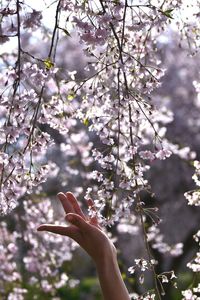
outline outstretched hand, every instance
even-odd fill
[[[77,201],[77,200],[71,192],[67,192],[66,194],[62,193],[58,193],[58,197],[63,207],[66,214],[65,219],[72,225],[68,226],[59,226],[51,224],[44,224],[40,225],[37,229],[39,231],[46,231],[58,234],[67,236],[71,238],[79,244],[91,257],[97,264],[101,263],[107,256],[111,256],[116,255],[116,250],[114,246],[107,236],[102,230],[98,222],[96,215],[92,217],[86,216],[81,209]],[[93,202],[90,198],[87,202],[88,206],[95,212],[95,207]]]
[[[51,224],[44,224],[39,226],[37,230],[40,231],[47,231],[67,236],[74,240],[90,255],[96,264],[98,274],[104,300],[130,300],[128,291],[123,281],[117,261],[116,250],[112,242],[111,242],[98,223],[98,220],[94,212],[94,217],[86,216],[81,209],[76,199],[72,193],[68,192],[66,194],[62,193],[58,193],[58,197],[61,202],[66,214],[65,219],[72,225],[68,226],[59,226]],[[93,202],[90,198],[87,202],[88,206],[95,212],[95,207]]]

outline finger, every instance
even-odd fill
[[[46,231],[62,235],[67,236],[77,241],[78,235],[77,227],[73,226],[61,226],[49,224],[41,224],[37,229],[37,231]]]
[[[86,220],[86,219],[85,215],[80,207],[80,205],[79,205],[77,200],[71,192],[67,192],[66,195],[66,196],[68,200],[71,204],[73,207],[75,213],[79,215],[85,220]]]
[[[64,209],[66,214],[71,212],[74,213],[75,213],[75,211],[72,205],[64,193],[61,192],[57,194],[57,196],[59,199]]]
[[[91,229],[91,227],[81,216],[77,214],[70,213],[66,215],[66,220],[70,222],[72,224],[76,226],[83,232],[89,232],[87,231]]]
[[[97,211],[95,207],[95,205],[92,199],[88,199],[87,202],[88,208],[92,210],[94,212],[94,216],[91,217],[91,220],[92,224],[98,225],[98,221],[97,214],[96,216]]]

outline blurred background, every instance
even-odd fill
[[[86,206],[83,196],[94,180],[84,175],[94,168],[94,162],[90,161],[92,145],[98,146],[101,142],[95,134],[89,131],[87,126],[77,121],[72,119],[70,132],[66,132],[66,136],[60,134],[58,130],[50,128],[47,124],[41,124],[40,129],[53,137],[55,144],[47,152],[47,159],[59,166],[59,172],[54,165],[47,181],[39,186],[36,192],[21,199],[19,204],[11,214],[0,217],[0,299],[18,300],[23,299],[47,299],[94,300],[102,299],[94,265],[86,254],[73,242],[66,238],[36,232],[36,227],[42,223],[63,222],[64,215],[55,195],[61,191],[73,191],[78,198],[85,212]],[[180,290],[185,290],[193,283],[200,281],[199,273],[194,274],[185,266],[193,257],[198,248],[192,236],[197,232],[200,221],[200,211],[198,207],[188,206],[184,193],[195,188],[192,178],[194,167],[189,163],[191,151],[196,152],[196,158],[200,160],[200,98],[194,86],[194,81],[199,81],[200,58],[198,53],[194,56],[188,49],[188,44],[181,41],[181,36],[170,27],[157,42],[158,54],[166,71],[162,81],[161,87],[154,91],[152,96],[157,107],[170,110],[172,121],[167,124],[167,136],[170,141],[181,146],[183,150],[183,158],[173,155],[165,161],[151,161],[151,168],[147,175],[154,194],[153,198],[147,193],[142,193],[142,201],[158,208],[158,215],[161,221],[156,232],[159,242],[168,245],[168,251],[160,251],[160,248],[152,247],[152,251],[158,263],[155,267],[159,273],[174,270],[177,277],[178,290],[171,283],[164,285],[166,294],[163,299],[174,300],[181,299]],[[152,285],[152,280],[149,275],[142,285],[139,271],[132,275],[127,269],[134,264],[134,259],[146,256],[140,227],[133,215],[129,224],[125,223],[116,224],[108,230],[118,250],[119,263],[123,277],[131,293],[141,294]],[[84,54],[74,31],[71,39],[61,38],[57,48],[56,65],[59,69],[58,76],[60,81],[66,79],[68,72],[76,70],[77,81],[85,77],[85,69],[88,59]],[[22,40],[22,46],[35,57],[48,57],[48,42],[28,31],[23,33]],[[1,67],[9,58],[10,44],[5,43],[1,51]],[[73,101],[68,104],[70,109],[75,109],[77,104]],[[55,88],[53,82],[49,82],[49,91]],[[24,56],[23,61],[32,61],[32,57]],[[44,96],[48,99],[48,91]],[[152,221],[147,219],[147,225]]]

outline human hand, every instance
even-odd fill
[[[65,220],[72,224],[69,226],[59,226],[51,224],[44,224],[40,225],[37,229],[39,231],[46,231],[58,234],[67,236],[71,238],[75,241],[89,254],[96,264],[99,264],[110,257],[116,256],[116,250],[113,244],[107,236],[103,231],[99,224],[96,216],[92,217],[86,216],[81,209],[76,199],[72,193],[68,192],[66,194],[60,193],[57,195],[63,207],[66,214]],[[88,207],[91,207],[93,211],[95,211],[95,207],[93,202],[90,198],[89,200],[87,200]]]

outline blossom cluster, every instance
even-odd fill
[[[186,198],[188,201],[188,205],[191,205],[200,206],[200,189],[195,189],[195,190],[187,192],[184,194]],[[197,186],[198,187],[200,187],[200,162],[198,161],[194,161],[194,165],[195,171],[194,176],[193,174],[192,178]]]
[[[22,208],[24,212],[24,215],[15,214],[13,218],[17,225],[15,232],[9,232],[6,223],[1,223],[1,254],[0,256],[1,268],[0,276],[1,280],[0,289],[2,297],[6,291],[6,284],[10,290],[9,299],[24,299],[23,297],[28,291],[25,289],[21,289],[22,275],[26,277],[26,284],[34,286],[37,288],[41,286],[43,291],[53,297],[56,293],[57,289],[63,286],[67,283],[70,285],[70,280],[66,274],[61,272],[60,268],[64,262],[69,261],[72,257],[72,253],[76,246],[74,242],[68,238],[64,240],[64,238],[60,236],[54,236],[48,233],[45,233],[41,236],[39,236],[35,228],[40,225],[40,222],[47,223],[45,222],[51,223],[55,222],[56,214],[52,207],[52,202],[48,199],[40,199],[40,195],[37,195],[34,202],[30,199],[23,202]],[[23,260],[24,271],[23,275],[20,274],[19,266],[16,262],[16,256],[19,260]],[[26,249],[25,253],[21,254],[20,249],[22,247]],[[26,228],[21,225],[25,222]],[[57,211],[57,219],[59,215],[59,211]],[[52,282],[52,276],[54,279]]]
[[[200,286],[198,283],[198,286],[191,289],[188,289],[182,292],[182,295],[185,296],[181,299],[184,300],[196,300],[194,299],[198,300],[199,298],[198,296],[200,292]]]
[[[187,263],[187,267],[191,269],[193,273],[199,273],[200,271],[200,230],[198,230],[198,231],[193,237],[195,241],[198,245],[198,250],[195,254],[193,259],[189,262]],[[200,193],[198,188],[197,190],[190,191],[185,193],[185,196],[188,201],[188,205],[200,206]],[[188,289],[182,292],[183,298],[181,299],[185,300],[190,299],[193,299],[191,300],[200,298],[198,296],[200,291],[200,287],[199,285],[196,287],[191,288],[193,289]],[[193,176],[192,177],[196,184],[199,189],[200,184],[199,178],[200,172],[200,165],[199,161],[194,161],[195,172]]]

